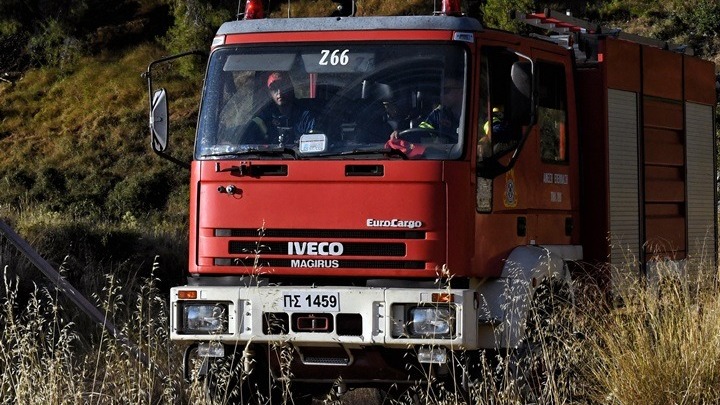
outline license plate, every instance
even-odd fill
[[[283,294],[283,309],[290,312],[305,311],[337,312],[340,308],[340,304],[339,293],[307,291],[298,291]]]

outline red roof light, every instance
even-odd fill
[[[441,14],[451,16],[458,16],[462,15],[460,4],[460,0],[442,0],[442,9]]]
[[[245,20],[254,19],[260,19],[264,18],[264,10],[262,0],[247,0],[246,3],[244,17]]]

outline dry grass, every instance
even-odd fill
[[[712,271],[709,277],[687,280],[669,270],[661,271],[658,284],[650,287],[637,285],[624,291],[624,307],[601,311],[596,308],[579,313],[570,334],[563,332],[563,342],[554,339],[559,330],[538,337],[539,347],[537,359],[556,372],[528,398],[528,389],[512,360],[512,353],[496,352],[474,359],[473,375],[478,377],[470,389],[470,404],[524,404],[531,398],[537,403],[570,404],[710,404],[720,402],[720,300]],[[183,382],[180,372],[181,356],[179,347],[168,340],[166,296],[157,288],[156,265],[148,278],[130,281],[136,287],[129,290],[113,276],[107,276],[106,286],[96,298],[108,315],[152,360],[160,372],[150,369],[127,352],[126,348],[102,332],[90,343],[83,340],[76,324],[68,320],[71,309],[61,306],[63,301],[55,290],[38,288],[24,301],[17,295],[17,281],[8,278],[6,269],[0,304],[0,393],[3,403],[44,404],[152,404],[207,403],[204,381]],[[416,387],[407,395],[383,400],[375,390],[357,390],[339,398],[331,395],[319,403],[421,403],[454,404],[467,402],[457,386],[441,384],[437,375],[428,375],[433,382]],[[265,403],[270,397],[289,400],[287,385],[268,381],[268,385],[252,387],[261,391],[266,388]],[[246,379],[240,361],[223,369],[230,379]],[[469,370],[459,367],[454,379],[457,383]],[[219,389],[216,403],[224,403],[227,392]],[[292,349],[284,352],[291,357]]]
[[[638,284],[627,291],[625,299],[626,307],[615,310],[603,317],[592,319],[592,338],[587,341],[588,363],[584,369],[586,384],[596,402],[612,404],[714,404],[720,402],[720,299],[714,279],[716,272],[701,272],[695,280],[681,279],[673,268],[661,266],[659,282],[647,288]]]

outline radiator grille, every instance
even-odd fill
[[[342,244],[343,246],[343,256],[405,256],[406,252],[405,244],[401,243],[372,243],[346,242]],[[249,241],[229,241],[229,254],[244,254],[251,253],[277,255],[288,255],[288,242],[265,242],[261,243]]]
[[[282,267],[343,268],[394,269],[424,269],[426,264],[422,261],[404,261],[382,260],[341,260],[326,256],[321,259],[265,259],[259,258],[257,262],[258,266],[267,267]],[[249,257],[247,258],[216,258],[214,261],[216,266],[229,266],[252,267],[255,265],[255,257]]]
[[[304,238],[327,239],[425,239],[426,235],[426,231],[406,230],[327,230],[317,229],[313,230],[293,229],[254,229],[216,229],[214,233],[216,237],[251,237],[256,238],[260,236],[271,238]]]

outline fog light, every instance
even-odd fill
[[[198,345],[198,356],[203,357],[223,357],[225,353],[224,352],[224,345],[219,342],[200,342]]]
[[[448,306],[425,306],[421,307],[414,307],[409,310],[409,332],[411,336],[416,337],[443,338],[449,337],[453,334],[454,320],[454,309]]]
[[[182,325],[181,332],[187,334],[213,334],[228,333],[228,304],[224,303],[191,303],[193,304],[184,303],[182,309]]]
[[[447,350],[443,347],[420,347],[417,355],[419,363],[432,364],[443,364],[447,362]]]

